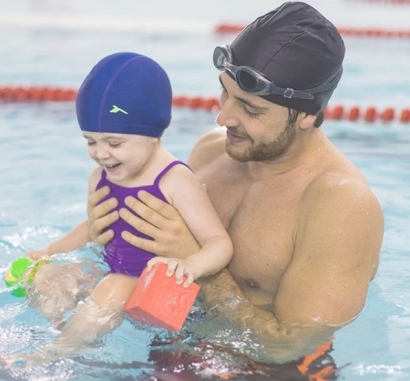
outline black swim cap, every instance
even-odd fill
[[[257,70],[277,85],[284,88],[291,88],[295,90],[304,90],[316,87],[323,83],[340,69],[340,75],[336,76],[329,89],[315,94],[313,100],[290,98],[273,94],[260,96],[269,101],[287,107],[315,115],[325,108],[340,79],[345,51],[344,43],[336,27],[314,8],[304,2],[286,2],[274,10],[258,18],[243,30],[230,46],[233,54],[233,64],[237,66],[248,66]]]

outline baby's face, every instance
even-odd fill
[[[151,157],[152,152],[155,145],[159,139],[140,135],[91,132],[84,131],[83,136],[87,140],[88,148],[88,152],[91,158],[96,161],[98,165],[106,171],[108,179],[117,184],[125,186],[131,186],[133,180],[140,172]]]

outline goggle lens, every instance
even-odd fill
[[[236,75],[236,78],[238,83],[242,89],[248,92],[256,92],[258,91],[257,87],[258,83],[257,79],[250,73],[244,70],[239,70]]]
[[[225,50],[218,46],[218,47],[215,48],[213,56],[213,62],[215,67],[221,71],[225,70],[225,63],[230,61],[229,60],[228,54]]]
[[[238,67],[232,64],[232,55],[228,46],[218,46],[214,49],[213,58],[214,67],[221,71],[227,71],[231,73],[242,90],[253,93],[267,94],[267,88],[273,88],[275,85],[268,80],[261,81],[261,75],[259,75],[252,69],[244,66]]]

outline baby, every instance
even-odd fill
[[[43,310],[47,316],[61,316],[75,305],[75,311],[64,325],[58,338],[53,345],[53,349],[73,347],[94,340],[117,327],[122,321],[124,305],[134,288],[143,269],[161,261],[168,265],[167,276],[174,276],[177,283],[187,287],[197,278],[213,274],[225,267],[232,258],[233,248],[230,238],[212,205],[204,189],[187,165],[180,161],[163,147],[160,139],[164,131],[170,125],[172,106],[172,92],[169,78],[161,66],[153,60],[140,54],[124,52],[110,55],[98,62],[85,79],[79,90],[76,101],[77,120],[87,142],[89,155],[99,165],[89,177],[89,193],[107,185],[110,189],[109,197],[115,197],[119,203],[117,209],[126,208],[125,200],[127,196],[137,197],[140,190],[149,192],[174,206],[179,211],[202,248],[185,259],[159,257],[130,245],[121,237],[121,232],[127,230],[144,237],[149,237],[143,232],[137,232],[121,218],[110,227],[116,235],[104,248],[104,259],[110,270],[92,289],[87,297],[78,293],[84,291],[77,282],[57,276],[50,278],[49,273],[64,273],[77,279],[88,278],[82,270],[77,274],[64,264],[49,263],[40,268],[28,294],[29,302]],[[31,259],[38,259],[58,253],[65,253],[81,248],[90,241],[89,224],[87,219],[64,236],[43,249],[26,253]],[[72,289],[67,289],[67,284],[76,284]],[[56,294],[65,296],[59,301]],[[57,311],[49,311],[53,304]]]

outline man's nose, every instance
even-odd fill
[[[231,102],[228,98],[221,106],[220,110],[216,119],[216,123],[220,126],[234,127],[238,126],[239,122],[237,115],[238,111],[232,101]]]

